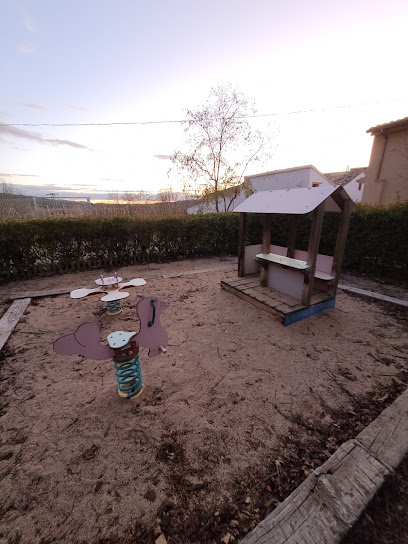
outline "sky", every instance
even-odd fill
[[[183,125],[164,121],[185,120],[185,110],[204,103],[212,87],[229,83],[255,102],[258,115],[273,114],[255,119],[254,124],[272,138],[272,155],[267,163],[250,165],[247,174],[312,164],[323,173],[368,165],[373,138],[365,132],[370,127],[408,116],[408,71],[406,67],[408,4],[407,0],[344,0],[340,2],[289,0],[281,2],[269,0],[153,0],[149,2],[136,0],[0,0],[0,178],[13,184],[25,194],[39,196],[54,192],[61,196],[83,195],[97,199],[111,192],[156,192],[170,186],[176,191],[182,189],[182,183],[167,157],[178,149],[185,149]],[[155,124],[94,126],[99,123],[124,123],[162,121]],[[84,126],[52,127],[45,124],[76,124]]]

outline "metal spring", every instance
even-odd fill
[[[122,312],[121,300],[114,300],[114,301],[110,301],[106,302],[106,310],[108,315],[116,315]]]
[[[130,398],[137,396],[141,393],[143,386],[139,356],[137,355],[134,359],[119,363],[114,363],[116,379],[117,379],[118,393],[121,397]]]

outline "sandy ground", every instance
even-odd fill
[[[120,532],[136,521],[151,522],[162,505],[182,498],[187,512],[193,503],[205,508],[229,502],[236,477],[261,465],[279,453],[279,438],[289,431],[289,419],[299,413],[312,426],[330,418],[323,406],[346,407],[350,401],[343,387],[360,396],[396,375],[408,353],[408,343],[400,323],[381,306],[339,292],[335,308],[286,328],[265,312],[219,288],[221,279],[236,276],[235,258],[184,261],[163,265],[126,267],[117,271],[125,280],[143,276],[148,284],[134,289],[123,303],[124,312],[118,317],[108,317],[98,295],[75,301],[64,295],[33,300],[5,347],[0,365],[0,417],[0,543],[96,542],[98,538]],[[144,391],[142,398],[128,402],[117,395],[112,360],[92,361],[80,356],[61,356],[53,352],[52,343],[60,336],[74,331],[82,322],[93,321],[100,326],[102,342],[112,330],[138,330],[135,307],[140,297],[158,295],[171,304],[161,317],[170,337],[167,354],[148,360],[146,350],[141,350]],[[3,299],[12,292],[60,287],[92,287],[100,271],[87,272],[19,282],[0,288]],[[184,274],[212,268],[208,273]]]

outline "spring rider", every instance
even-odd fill
[[[56,340],[53,345],[53,349],[57,353],[65,355],[81,355],[94,360],[104,360],[112,357],[114,365],[119,397],[130,399],[136,398],[143,392],[143,385],[139,355],[139,347],[144,347],[150,349],[148,354],[150,358],[166,352],[166,347],[168,343],[168,335],[160,321],[160,313],[169,307],[167,302],[157,297],[148,297],[141,300],[137,306],[137,311],[140,321],[140,332],[115,331],[107,336],[108,346],[104,345],[99,342],[100,333],[97,324],[89,322],[81,324],[74,333],[63,336]]]
[[[137,286],[141,286],[146,284],[145,280],[141,278],[133,279],[126,283],[122,283],[122,278],[115,272],[113,277],[105,277],[101,274],[99,278],[94,282],[99,286],[93,289],[89,289],[83,288],[74,290],[70,294],[70,298],[82,298],[88,295],[98,293],[105,293],[101,300],[106,303],[106,311],[108,315],[112,316],[120,314],[122,311],[121,300],[128,297],[129,293],[121,291],[122,289]]]

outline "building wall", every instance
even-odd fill
[[[380,204],[385,205],[408,200],[408,127],[403,130],[401,130],[387,134],[375,134],[370,161],[365,181],[365,187],[362,202],[369,204]]]
[[[354,202],[361,202],[362,200],[365,189],[365,173],[363,172],[348,183],[344,187],[345,190]]]
[[[312,168],[303,168],[286,172],[282,172],[253,176],[247,176],[245,179],[249,180],[256,191],[277,190],[296,188],[305,188],[312,187],[314,183],[318,183],[321,185],[327,185],[331,186],[331,183],[321,174]]]
[[[305,188],[312,187],[314,183],[318,183],[322,186],[333,186],[322,174],[313,168],[308,167],[284,172],[273,173],[262,175],[248,176],[244,179],[251,182],[253,192],[272,190],[278,190],[296,188]],[[198,205],[188,209],[186,213],[210,213],[216,211],[215,202],[207,204]],[[241,203],[246,199],[245,193],[242,191],[234,200],[230,206],[228,211],[232,211]],[[219,210],[225,212],[224,199],[219,199]],[[226,198],[226,206],[229,207],[230,199]]]

